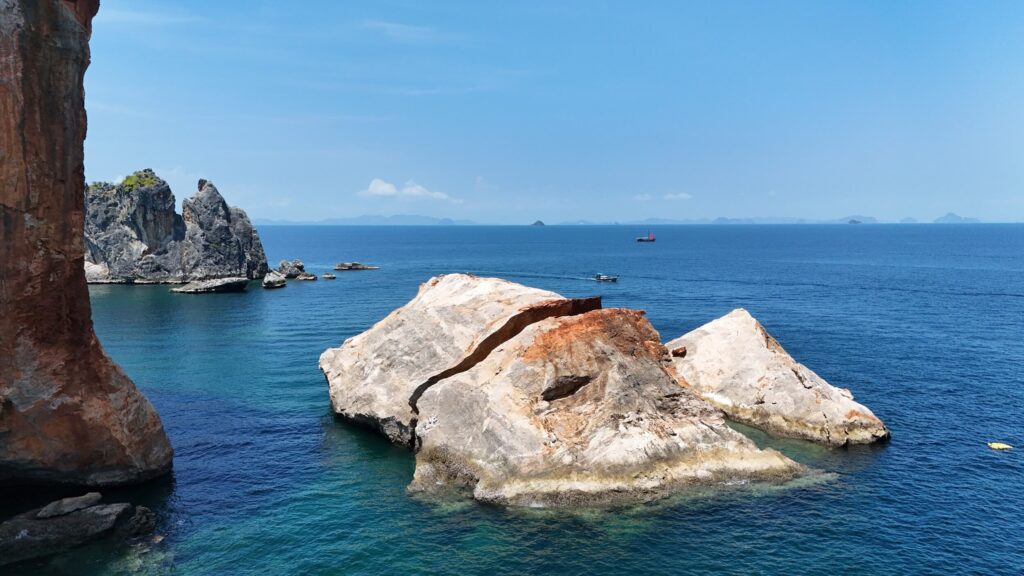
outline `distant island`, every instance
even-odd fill
[[[933,223],[940,224],[961,224],[980,223],[980,220],[976,218],[966,217],[962,217],[954,213],[950,212],[945,215],[936,219]]]
[[[654,218],[627,220],[591,220],[583,219],[558,222],[554,225],[563,226],[619,225],[623,226],[698,225],[788,225],[857,224],[906,224],[929,223],[928,219],[922,221],[910,217],[881,220],[875,217],[859,214],[853,214],[844,217],[831,219],[820,219],[785,217],[728,217],[683,219],[661,218]],[[265,226],[323,226],[327,225],[348,226],[467,226],[496,224],[471,220],[409,214],[387,215],[365,215],[314,220],[253,219],[254,225]],[[960,216],[954,213],[949,213],[930,222],[939,224],[960,223],[980,223],[980,219]],[[529,226],[545,226],[549,224],[541,220],[536,220]]]
[[[464,225],[477,225],[474,221],[416,215],[394,215],[390,216],[374,215],[363,215],[355,217],[334,218],[312,221],[301,221],[266,219],[256,219],[254,224],[267,226],[284,225],[348,225],[352,226],[365,225],[389,225],[394,226],[413,225],[439,225],[443,226]]]

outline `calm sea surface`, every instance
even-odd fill
[[[1024,226],[690,226],[654,228],[657,244],[636,244],[632,238],[648,230],[618,227],[261,227],[269,260],[300,257],[312,272],[326,272],[335,261],[356,260],[381,265],[380,271],[339,273],[337,281],[291,282],[282,290],[203,296],[171,295],[164,286],[95,286],[91,290],[96,329],[103,344],[157,407],[177,454],[171,480],[111,495],[147,503],[158,512],[161,542],[128,548],[99,545],[18,569],[26,574],[563,574],[1024,574]],[[781,488],[747,487],[711,491],[629,509],[578,512],[506,509],[462,501],[433,502],[411,498],[404,492],[415,468],[412,453],[331,418],[325,380],[317,368],[318,354],[367,328],[414,295],[420,283],[444,271],[498,276],[572,296],[603,295],[606,307],[641,307],[666,341],[740,306],[747,308],[800,360],[837,386],[847,387],[890,426],[894,439],[886,446],[831,450],[800,442],[754,438],[814,467],[834,473],[830,479]],[[584,278],[599,272],[622,275],[618,285],[597,284]],[[1001,454],[985,448],[991,439],[1020,446]]]

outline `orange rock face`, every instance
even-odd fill
[[[88,40],[99,0],[0,0],[0,483],[41,482],[105,485],[135,482],[169,472],[173,453],[156,412],[120,369],[104,353],[93,332],[90,304],[83,269],[83,213],[84,191],[83,144],[86,128],[82,77],[89,62]]]

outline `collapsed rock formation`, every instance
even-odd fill
[[[128,176],[120,184],[96,183],[90,186],[86,194],[86,274],[90,283],[179,283],[229,277],[262,278],[268,268],[265,254],[258,234],[243,210],[228,206],[212,182],[200,179],[198,193],[183,202],[182,216],[175,213],[175,199],[168,184],[147,168]]]
[[[721,413],[676,383],[667,351],[641,311],[601,310],[599,298],[578,300],[500,280],[455,274],[438,277],[423,285],[415,298],[367,331],[322,354],[320,364],[329,382],[332,405],[338,416],[374,427],[395,442],[408,444],[417,450],[417,467],[410,490],[429,491],[453,486],[469,488],[478,500],[517,505],[589,503],[652,498],[691,483],[794,477],[804,469],[778,452],[760,449],[725,425]]]
[[[99,5],[95,0],[0,0],[0,148],[4,155],[0,167],[0,385],[0,483],[45,482],[101,485],[134,482],[165,473],[170,470],[172,451],[157,414],[122,371],[107,358],[93,332],[90,305],[83,269],[83,212],[84,190],[83,153],[86,119],[83,103],[83,76],[89,61],[88,43],[91,20]]]
[[[68,498],[53,502],[41,509],[35,509],[16,516],[0,524],[0,566],[59,553],[98,539],[116,534],[124,538],[140,536],[152,531],[155,526],[155,515],[147,508],[126,503],[98,504],[102,496],[98,493],[90,493],[80,497]]]
[[[438,382],[419,398],[419,423],[415,431],[421,444],[411,490],[432,490],[441,485],[466,485],[477,500],[514,505],[555,505],[649,499],[690,484],[790,478],[802,472],[800,466],[774,450],[759,450],[748,438],[726,426],[721,413],[677,384],[666,369],[669,359],[658,334],[638,310],[607,309],[570,317],[550,318],[531,325],[471,369]]]
[[[850,391],[833,387],[805,366],[795,361],[746,310],[738,309],[666,344],[671,349],[683,349],[681,354],[673,354],[673,362],[681,383],[735,420],[779,436],[800,438],[835,446],[869,443],[890,437],[888,429],[868,408],[854,401]]]

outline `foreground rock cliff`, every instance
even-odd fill
[[[695,483],[791,478],[804,472],[802,467],[774,450],[761,450],[725,424],[721,413],[675,381],[668,352],[641,311],[601,309],[598,299],[574,300],[501,280],[449,274],[428,281],[413,300],[367,331],[322,354],[320,364],[328,379],[333,407],[340,416],[372,426],[396,442],[410,444],[417,452],[416,472],[410,490],[423,492],[467,487],[478,500],[515,505],[556,505],[650,499]]]
[[[722,410],[732,419],[764,430],[775,435],[804,439],[835,446],[869,443],[889,438],[889,430],[868,408],[854,401],[851,392],[830,385],[807,367],[795,361],[746,310],[738,309],[668,343],[667,347],[674,351],[673,361],[681,383],[691,387],[695,393]]]
[[[0,423],[0,483],[43,482],[101,485],[134,482],[168,472],[173,454],[157,414],[122,371],[107,358],[94,335],[83,265],[83,202],[84,198],[83,143],[87,123],[83,103],[83,76],[89,61],[88,43],[91,20],[98,7],[97,1],[29,0],[0,0],[0,149],[4,154],[0,167]]]
[[[86,194],[86,273],[89,283],[178,283],[231,277],[262,278],[268,270],[267,260],[258,234],[243,210],[228,205],[212,182],[200,179],[197,194],[183,202],[182,216],[175,213],[175,199],[168,184],[149,169],[131,174],[119,184],[97,183],[90,186]]]

